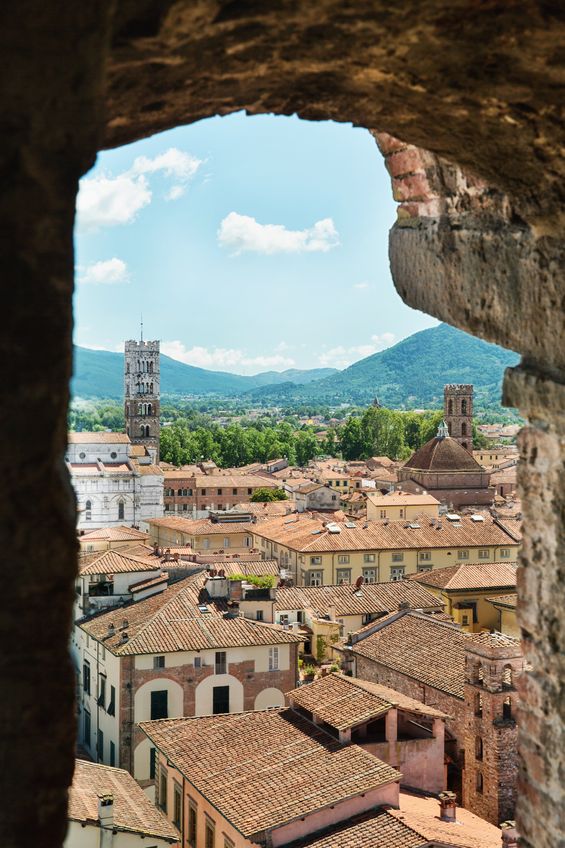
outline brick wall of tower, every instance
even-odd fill
[[[156,460],[159,460],[160,426],[160,341],[139,341],[125,341],[124,370],[124,415],[127,434],[134,445],[142,445],[156,452]]]
[[[473,386],[469,384],[449,384],[444,387],[444,417],[451,437],[471,453],[473,449],[472,434],[473,402]]]
[[[514,684],[523,671],[523,658],[514,656],[506,657],[502,655],[480,656],[468,651],[465,690],[465,769],[463,779],[463,803],[466,808],[497,826],[503,821],[514,819],[518,776],[518,757],[517,753],[518,731],[516,721],[518,706],[518,693]],[[506,666],[512,669],[512,685],[503,685],[503,670]],[[504,716],[504,702],[510,698],[511,714]],[[478,714],[476,702],[480,695],[482,703],[482,714]],[[482,680],[478,676],[479,665],[482,670]],[[482,787],[478,783],[479,775],[482,780]]]

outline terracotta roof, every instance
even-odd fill
[[[501,830],[464,808],[458,807],[456,812],[457,822],[443,822],[439,817],[439,803],[436,798],[419,796],[400,791],[400,809],[388,809],[389,814],[422,835],[429,843],[450,846],[457,848],[501,848]]]
[[[469,644],[475,646],[480,646],[490,648],[518,648],[521,652],[520,640],[514,637],[509,636],[497,631],[494,632],[482,631],[481,632],[468,634]]]
[[[207,592],[203,589],[204,575],[198,574],[175,583],[161,593],[116,610],[112,610],[80,622],[79,626],[91,636],[103,642],[106,649],[118,656],[183,651],[197,651],[207,649],[293,643],[303,641],[300,636],[273,624],[265,624],[240,617],[234,618],[224,618],[222,613],[228,609],[225,602],[218,603],[210,599]],[[110,624],[115,625],[114,635],[107,636]],[[128,637],[128,641],[121,641],[125,632]],[[199,609],[199,605],[205,606],[206,610]],[[125,618],[127,625],[122,623]]]
[[[312,712],[319,719],[339,730],[344,730],[368,722],[396,707],[423,715],[446,718],[446,714],[426,706],[422,703],[402,695],[387,687],[338,674],[331,674],[286,693],[292,704]]]
[[[468,451],[463,448],[457,441],[449,437],[444,438],[434,437],[415,452],[405,464],[403,468],[411,468],[419,470],[442,471],[470,471],[479,472],[484,470]]]
[[[367,658],[441,691],[462,699],[464,695],[465,645],[469,636],[455,626],[420,613],[403,611],[384,622],[382,628],[354,643],[352,647],[353,653]],[[373,627],[378,626],[380,622],[374,622]]]
[[[292,843],[287,843],[286,848],[423,848],[428,845],[428,840],[385,810],[378,808],[347,819]]]
[[[144,722],[140,726],[156,746],[208,801],[246,837],[307,815],[347,798],[399,780],[400,773],[354,744],[345,746],[290,709],[271,709],[244,713]]]
[[[309,494],[320,489],[327,488],[323,483],[309,482],[301,485],[296,488],[295,492],[302,494]]]
[[[358,589],[353,585],[342,584],[334,586],[278,588],[274,610],[287,611],[311,608],[320,615],[326,615],[330,606],[334,606],[336,616],[358,615],[388,612],[398,609],[400,603],[408,603],[412,609],[442,608],[443,604],[432,592],[419,586],[417,591],[413,590],[418,586],[410,581],[396,581],[379,583],[365,583]]]
[[[113,829],[160,838],[176,844],[179,840],[179,834],[165,816],[149,799],[132,776],[124,770],[77,759],[68,802],[68,818],[73,821],[95,825],[99,823],[98,810],[99,795],[113,795]]]
[[[131,555],[128,549],[119,549],[100,552],[88,557],[87,562],[83,559],[79,560],[79,575],[106,574],[112,574],[145,571],[160,568],[160,564],[158,559],[154,557],[153,562],[137,557]]]
[[[418,506],[428,505],[439,506],[440,502],[433,496],[426,494],[414,494],[400,491],[396,491],[386,495],[374,493],[367,494],[368,499],[377,506],[387,507],[388,506],[409,506],[413,505]]]
[[[130,541],[138,540],[142,541],[148,539],[148,534],[144,532],[131,527],[123,526],[105,527],[83,533],[79,537],[79,542],[88,541]]]
[[[200,489],[209,489],[220,488],[224,489],[235,488],[276,488],[278,484],[267,477],[256,475],[232,474],[208,474],[206,475],[201,473],[195,474],[189,472],[162,470],[165,478],[165,486],[168,480],[186,479],[192,482],[193,488]],[[230,494],[227,490],[224,494]]]
[[[156,576],[145,579],[133,584],[130,584],[129,588],[130,592],[135,593],[139,592],[162,583],[166,584],[168,580],[168,576],[166,572],[161,572]]]
[[[295,502],[288,499],[284,501],[267,502],[263,503],[249,502],[240,503],[235,505],[234,511],[249,513],[253,515],[259,520],[271,518],[275,516],[281,516],[290,514],[295,508]]]
[[[486,599],[493,604],[513,609],[516,609],[517,605],[517,593],[512,594],[508,594],[489,598]]]
[[[131,443],[128,435],[121,433],[97,432],[69,432],[68,437],[69,444],[96,444],[94,443],[127,444]]]
[[[474,564],[457,564],[410,576],[411,580],[416,581],[424,585],[443,589],[447,591],[474,590],[497,588],[502,589],[516,586],[516,571],[517,567],[515,563],[497,562],[487,562]]]
[[[132,465],[135,472],[143,476],[151,475],[154,476],[163,477],[164,473],[162,469],[158,465],[154,464],[144,464],[140,463],[135,460],[132,460]]]
[[[238,574],[242,574],[248,576],[262,576],[269,575],[279,577],[280,572],[277,560],[240,560],[236,559],[224,560],[220,560],[215,562],[213,567],[217,569],[223,569],[227,576]]]
[[[179,517],[165,517],[161,518],[149,519],[147,523],[152,526],[166,528],[180,531],[188,535],[196,536],[221,535],[227,535],[230,533],[253,533],[256,525],[252,522],[213,522],[209,519],[190,519]]]
[[[327,528],[327,518],[317,517],[307,512],[254,525],[252,533],[298,551],[313,552],[336,551],[453,548],[462,548],[496,546],[511,546],[517,544],[520,538],[515,530],[510,531],[490,516],[479,522],[474,522],[468,515],[462,515],[456,523],[443,518],[438,526],[438,520],[427,515],[421,515],[410,520],[378,521],[356,520],[354,528],[348,527],[346,522],[334,522],[340,532],[330,532]]]

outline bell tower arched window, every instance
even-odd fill
[[[89,521],[91,518],[92,502],[89,500],[87,500],[85,506],[85,520]]]
[[[125,514],[125,506],[124,502],[121,498],[118,502],[118,520],[124,520]]]

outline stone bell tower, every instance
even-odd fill
[[[444,386],[444,419],[447,425],[450,436],[471,454],[473,449],[472,430],[473,404],[473,384],[449,384]]]
[[[130,438],[132,444],[145,446],[152,455],[155,462],[159,462],[160,424],[160,341],[143,341],[143,325],[142,323],[140,341],[130,340],[125,342],[124,369],[124,414],[127,434]]]
[[[516,712],[518,704],[517,681],[524,670],[524,658],[519,640],[498,633],[481,632],[470,636],[465,648],[465,766],[463,782],[463,806],[498,827],[501,822],[514,819],[518,773]]]

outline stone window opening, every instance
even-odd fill
[[[510,720],[513,718],[512,709],[512,701],[510,696],[504,699],[502,711],[502,716],[504,720]]]
[[[475,759],[479,761],[483,761],[483,741],[481,736],[477,736],[475,740]]]
[[[475,698],[475,715],[480,718],[483,714],[483,698],[482,693],[476,693]]]
[[[505,665],[503,669],[502,676],[502,688],[505,690],[513,689],[513,670],[511,665]]]
[[[476,776],[476,790],[478,794],[483,794],[483,776],[481,772],[477,771]]]

